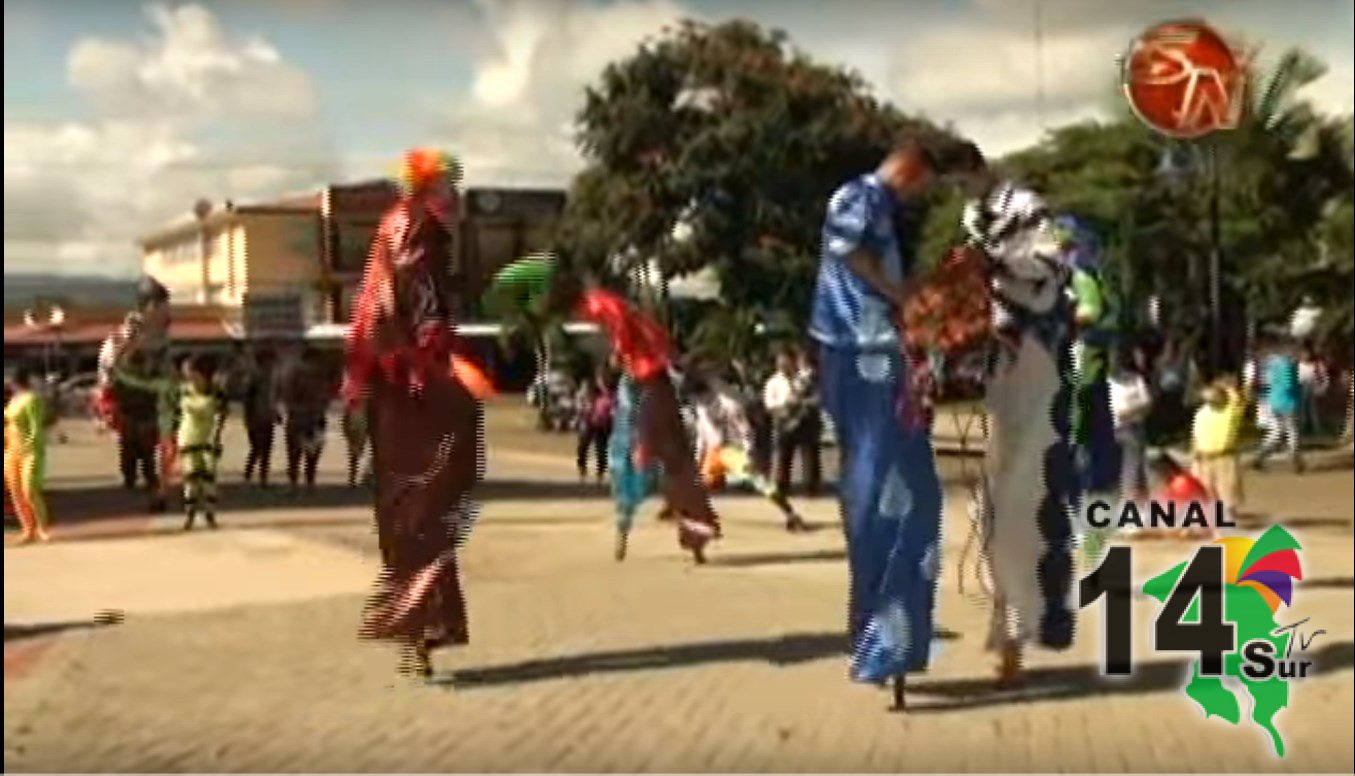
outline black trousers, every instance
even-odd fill
[[[792,465],[797,452],[800,456],[806,491],[811,494],[817,493],[821,487],[821,452],[820,439],[822,431],[821,421],[810,419],[803,422],[779,435],[777,441],[775,482],[781,493],[789,493]]]
[[[578,432],[577,465],[580,476],[587,476],[587,459],[590,448],[594,449],[596,462],[596,471],[599,477],[607,473],[608,444],[612,430],[611,423],[598,426],[587,424]]]
[[[285,441],[288,481],[294,488],[299,482],[304,469],[304,481],[308,488],[315,485],[319,459],[322,453],[325,425],[323,421],[303,423],[288,423],[285,427]]]
[[[249,481],[257,470],[260,484],[267,485],[269,478],[275,435],[275,424],[270,419],[246,419],[246,427],[249,447],[244,472],[245,479]]]
[[[153,492],[158,488],[159,483],[156,463],[155,448],[157,430],[152,427],[138,428],[133,426],[125,428],[118,436],[119,456],[119,467],[125,488],[132,489],[137,488],[138,472],[146,488]]]

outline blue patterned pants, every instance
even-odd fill
[[[933,613],[940,559],[939,538],[942,494],[929,435],[924,428],[908,426],[900,419],[900,395],[908,381],[900,354],[823,348],[821,355],[822,394],[837,431],[842,458],[839,487],[850,570],[849,630],[852,643],[851,678],[858,682],[879,683],[898,675],[927,668],[933,634]]]

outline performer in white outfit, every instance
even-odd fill
[[[1041,198],[1026,188],[993,177],[977,148],[960,166],[972,200],[966,207],[962,221],[971,245],[987,258],[991,280],[994,344],[990,357],[985,398],[990,427],[986,461],[985,546],[993,577],[995,598],[988,647],[1000,653],[999,682],[1015,682],[1020,670],[1023,647],[1034,640],[1052,649],[1065,649],[1072,644],[1075,620],[1070,598],[1073,578],[1071,513],[1076,497],[1076,477],[1068,437],[1071,414],[1071,310],[1066,292],[1069,274],[1053,222]]]

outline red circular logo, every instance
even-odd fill
[[[1177,138],[1197,138],[1215,130],[1235,127],[1240,110],[1245,70],[1230,46],[1211,28],[1201,21],[1177,21],[1159,24],[1147,30],[1133,42],[1123,62],[1123,87],[1130,105],[1142,121],[1158,132]]]

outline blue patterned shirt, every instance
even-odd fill
[[[901,282],[904,271],[899,240],[895,230],[895,216],[898,210],[897,200],[876,174],[866,174],[846,183],[835,192],[829,201],[822,233],[821,257],[812,307],[809,333],[817,342],[831,347],[856,350],[893,350],[899,347],[899,336],[891,303],[879,295],[847,266],[847,257],[861,247],[880,258],[885,276],[893,282]]]

